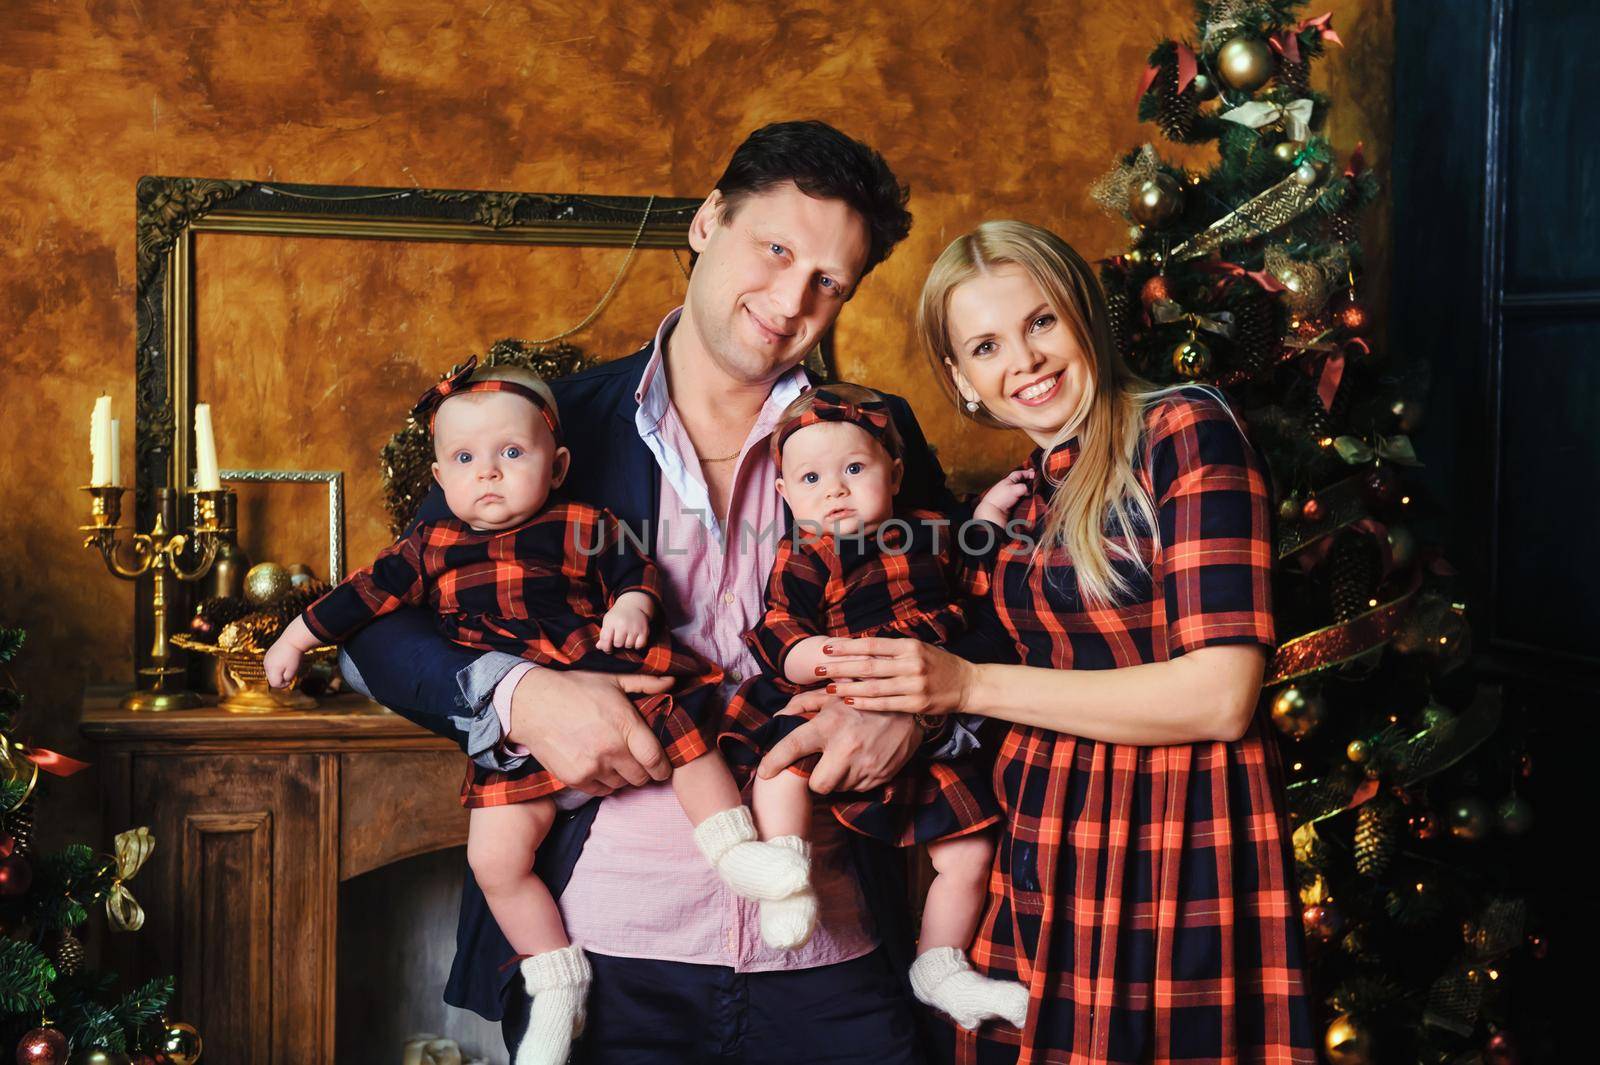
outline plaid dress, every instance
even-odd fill
[[[327,643],[342,642],[367,623],[403,605],[430,607],[444,636],[471,649],[509,652],[549,668],[673,676],[681,679],[669,694],[631,696],[640,714],[659,739],[673,765],[683,765],[707,753],[721,709],[715,694],[722,672],[676,642],[659,622],[644,649],[595,650],[604,612],[624,592],[641,591],[661,602],[662,588],[657,568],[630,546],[610,512],[586,504],[552,499],[535,517],[515,528],[481,533],[455,518],[421,524],[378,556],[373,565],[354,574],[309,607],[303,616],[311,631]],[[471,764],[462,792],[463,805],[474,807],[512,804],[553,794],[565,786],[531,758],[512,771],[495,771]]]
[[[1026,1031],[993,1024],[975,1033],[955,1031],[956,1061],[966,1063],[1311,1063],[1315,1060],[1280,769],[1274,744],[1258,718],[1240,741],[1164,746],[1114,745],[1034,727],[1012,726],[1000,745],[993,777],[1005,812],[988,903],[971,956],[979,971],[1027,984],[1031,1001]],[[1033,562],[1023,537],[1000,551],[993,574],[992,606],[1023,665],[1060,669],[1108,669],[1164,661],[1209,645],[1273,643],[1269,494],[1260,462],[1223,406],[1205,392],[1189,390],[1150,406],[1139,473],[1156,504],[1161,546],[1153,551],[1147,533],[1136,546],[1151,575],[1123,568],[1140,592],[1116,607],[1090,608],[1081,603],[1070,560],[1057,548]],[[1039,535],[1053,483],[1058,485],[1078,454],[1075,440],[1034,458],[1034,491],[1014,513]]]
[[[796,694],[813,686],[790,683],[783,671],[783,662],[795,645],[812,636],[911,638],[942,645],[968,628],[960,597],[987,594],[987,566],[982,558],[962,555],[949,521],[935,512],[907,511],[865,537],[796,534],[785,539],[777,549],[763,618],[743,637],[764,671],[742,685],[729,703],[718,744],[737,777],[746,782],[766,751],[809,719],[807,715],[776,716]],[[950,761],[913,760],[894,780],[872,792],[835,797],[830,807],[836,818],[848,828],[898,847],[968,834],[993,824],[1000,814],[984,764],[969,758]],[[791,768],[808,775],[817,761],[814,755]],[[996,550],[1004,535],[993,527],[992,548]],[[974,532],[968,540],[976,548],[985,537]]]

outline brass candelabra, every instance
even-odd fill
[[[153,634],[149,665],[138,670],[140,678],[149,678],[148,686],[139,686],[122,701],[122,708],[139,711],[161,711],[199,706],[201,699],[196,693],[177,687],[174,678],[181,677],[185,670],[171,664],[172,648],[168,628],[168,580],[197,581],[206,575],[215,560],[221,537],[234,531],[224,524],[226,490],[187,490],[195,505],[191,531],[177,531],[176,491],[169,487],[157,487],[154,523],[149,533],[134,532],[127,541],[120,538],[124,527],[120,522],[123,486],[84,486],[91,497],[91,524],[79,527],[85,533],[84,548],[97,548],[113,576],[132,581],[151,574]],[[185,552],[197,556],[193,564],[185,566]]]

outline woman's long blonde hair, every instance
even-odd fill
[[[1132,593],[1131,582],[1113,566],[1118,558],[1148,569],[1136,549],[1138,531],[1158,539],[1155,505],[1135,471],[1147,405],[1177,388],[1159,388],[1134,374],[1124,363],[1111,336],[1103,293],[1091,266],[1061,238],[1043,228],[1020,221],[993,220],[954,240],[937,259],[922,290],[917,320],[918,333],[948,394],[967,417],[992,428],[1012,428],[984,408],[967,410],[954,384],[954,370],[960,363],[949,333],[948,306],[956,287],[1001,265],[1018,265],[1036,281],[1059,320],[1071,330],[1087,360],[1090,380],[1074,410],[1045,451],[1078,436],[1081,451],[1051,499],[1038,548],[1064,547],[1072,561],[1085,604],[1110,605]]]

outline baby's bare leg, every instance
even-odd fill
[[[712,752],[674,769],[671,782],[679,802],[693,824],[698,825],[713,815],[742,805],[741,795],[730,771],[718,755]]]
[[[918,951],[925,951],[938,947],[952,947],[965,952],[975,936],[987,894],[987,883],[994,855],[994,840],[991,832],[979,832],[934,842],[927,849],[936,874],[925,897]]]
[[[513,949],[522,954],[532,955],[567,947],[569,943],[556,902],[545,885],[532,871],[534,856],[550,830],[557,809],[549,797],[510,805],[473,808],[469,816],[468,862],[495,919]]]
[[[790,835],[808,839],[813,809],[808,777],[785,769],[769,779],[756,778],[752,786],[751,804],[761,838],[767,841]]]
[[[982,832],[930,844],[929,854],[937,874],[925,901],[918,955],[909,973],[914,994],[920,1001],[944,1012],[964,1028],[975,1029],[986,1020],[1002,1019],[1019,1028],[1025,1025],[1028,1006],[1028,990],[1021,983],[988,978],[972,970],[965,952],[974,937],[986,899],[987,878],[993,858],[994,844],[992,832]]]

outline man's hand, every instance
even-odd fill
[[[663,693],[675,683],[670,677],[532,669],[518,682],[512,698],[510,741],[524,745],[545,768],[569,787],[595,796],[606,795],[620,788],[669,779],[672,769],[658,740],[642,721],[627,693]]]
[[[893,778],[913,755],[924,736],[921,728],[910,715],[874,713],[853,708],[823,691],[809,691],[795,696],[782,714],[816,711],[816,716],[781,740],[763,759],[757,771],[762,778],[771,778],[807,754],[822,753],[810,780],[811,791],[825,795],[837,791],[863,791],[879,787]]]

